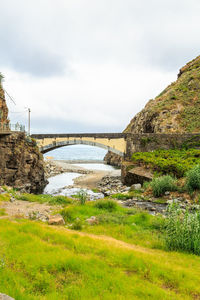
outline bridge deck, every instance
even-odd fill
[[[74,133],[66,134],[60,133],[62,134],[32,134],[31,137],[36,139],[53,138],[68,138],[75,137],[79,138],[84,137],[101,138],[122,138],[126,135],[123,133]]]

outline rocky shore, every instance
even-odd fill
[[[79,167],[64,161],[54,160],[46,160],[45,163],[45,174],[46,178],[48,178],[67,172],[74,172],[82,174],[89,174],[93,173],[93,171],[84,169],[84,168]]]

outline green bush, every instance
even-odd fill
[[[132,159],[133,163],[142,164],[150,167],[155,171],[160,172],[163,174],[170,174],[178,178],[183,177],[186,173],[188,171],[196,165],[200,163],[200,150],[194,149],[176,149],[174,150],[157,150],[150,152],[140,152],[132,154]]]
[[[200,165],[197,165],[189,171],[187,172],[186,177],[186,187],[188,191],[188,192],[192,192],[196,190],[200,190]]]
[[[177,204],[171,204],[168,209],[168,215],[166,219],[166,234],[165,238],[167,247],[170,250],[180,250],[190,252],[195,254],[200,255],[200,213],[198,212],[192,213],[187,211],[183,212]]]
[[[72,223],[71,229],[76,230],[82,230],[82,223],[80,219],[78,217],[73,224]]]
[[[99,200],[94,204],[94,208],[95,207],[99,209],[108,210],[109,212],[116,211],[118,206],[116,202],[112,200]]]
[[[165,176],[158,177],[153,179],[151,183],[151,186],[153,191],[153,195],[156,197],[162,196],[167,191],[173,191],[177,190],[177,187],[175,183],[175,179],[169,175],[165,175]]]

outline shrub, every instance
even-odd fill
[[[166,219],[166,234],[165,238],[167,247],[170,250],[181,250],[189,252],[200,255],[200,213],[198,212],[192,213],[188,211],[183,212],[177,204],[171,204],[168,209],[168,215]]]
[[[183,177],[186,173],[188,171],[196,165],[200,163],[200,150],[196,149],[181,149],[167,150],[163,150],[159,149],[151,152],[140,152],[132,154],[132,159],[133,163],[151,167],[155,171],[160,172],[163,174],[172,174],[178,178]]]
[[[82,223],[80,219],[78,217],[73,224],[72,223],[71,229],[76,230],[82,230]]]
[[[170,176],[171,175],[165,175],[167,176],[163,176],[155,178],[152,180],[151,185],[153,191],[153,195],[156,197],[162,196],[167,191],[173,191],[177,190],[177,187],[175,183],[175,179]]]
[[[117,209],[117,203],[115,201],[111,200],[99,200],[94,204],[94,208],[95,207],[99,209],[102,209],[110,211],[110,212],[118,210]]]
[[[197,165],[189,171],[187,172],[186,177],[186,187],[189,192],[193,192],[195,190],[200,190],[200,165]]]

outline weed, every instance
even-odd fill
[[[84,190],[80,190],[77,195],[79,199],[81,205],[84,205],[87,199],[87,192]]]
[[[173,191],[177,190],[176,182],[174,178],[173,179],[170,175],[167,175],[156,178],[153,178],[152,183],[151,181],[151,186],[153,191],[153,195],[156,197],[162,196],[167,191]]]
[[[168,249],[173,250],[181,250],[189,252],[200,255],[200,213],[198,212],[191,213],[190,211],[183,212],[177,204],[171,204],[168,209],[168,215],[166,221],[166,236],[165,238]]]
[[[187,189],[189,193],[190,191],[190,193],[196,190],[200,190],[200,165],[197,165],[189,171],[187,172],[186,177],[186,187]]]
[[[76,218],[75,222],[72,224],[71,229],[76,230],[82,230],[82,223],[80,219],[78,218]]]

